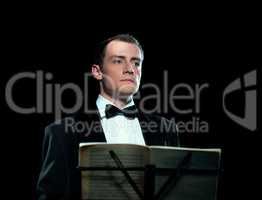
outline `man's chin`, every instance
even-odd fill
[[[123,99],[128,98],[133,95],[137,92],[136,88],[125,88],[125,89],[118,92],[118,94],[117,94],[120,99]]]

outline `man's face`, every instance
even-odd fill
[[[111,96],[118,95],[121,97],[127,97],[136,93],[138,90],[140,83],[141,76],[142,58],[142,53],[138,46],[134,44],[121,41],[111,41],[107,46],[105,50],[105,55],[103,60],[103,64],[100,69],[102,73],[102,86],[104,91]]]

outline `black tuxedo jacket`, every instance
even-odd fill
[[[76,168],[78,165],[78,148],[80,142],[107,142],[101,126],[98,111],[92,114],[78,114],[71,118],[65,118],[59,124],[54,123],[46,127],[42,150],[42,166],[37,185],[37,195],[39,200],[47,200],[56,199],[54,200],[66,199],[75,200],[80,199],[81,193],[81,180],[80,171]],[[138,117],[146,145],[159,145],[178,146],[178,136],[175,123],[162,117],[158,116],[145,114],[139,111]]]

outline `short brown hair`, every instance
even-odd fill
[[[142,47],[138,41],[135,37],[129,34],[120,34],[115,36],[114,36],[107,39],[101,42],[98,46],[96,50],[94,61],[95,65],[96,64],[102,65],[105,54],[106,48],[108,44],[112,41],[121,41],[137,45],[140,50],[142,54],[142,60],[144,57],[144,52]]]

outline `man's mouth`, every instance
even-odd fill
[[[123,82],[127,82],[134,83],[136,82],[132,79],[122,79],[119,81]]]

